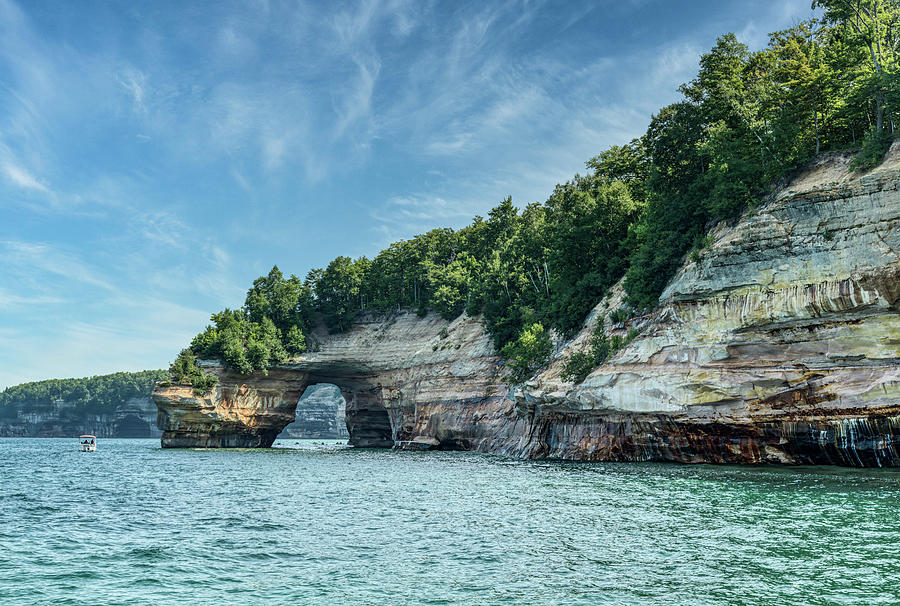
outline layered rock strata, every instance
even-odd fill
[[[176,385],[156,388],[152,394],[158,408],[158,427],[164,431],[160,441],[163,447],[249,448],[254,447],[269,447],[284,427],[294,420],[296,406],[306,386],[305,375],[281,369],[270,369],[267,374],[241,375],[217,365],[207,364],[207,371],[219,375],[218,385],[207,395],[197,395],[191,386]]]
[[[269,446],[288,423],[293,422],[298,399],[308,385],[327,382],[338,386],[346,402],[346,420],[350,444],[361,447],[389,447],[417,436],[419,431],[441,434],[444,447],[468,447],[454,444],[455,427],[461,417],[460,408],[468,404],[502,400],[510,411],[513,403],[505,398],[507,388],[502,381],[503,362],[496,354],[478,319],[463,316],[450,323],[431,313],[423,318],[410,312],[360,318],[347,333],[329,335],[320,329],[314,336],[320,344],[319,349],[264,374],[239,375],[211,362],[204,362],[206,369],[220,378],[212,393],[197,397],[189,386],[157,387],[153,395],[159,409],[159,427],[164,430],[161,444],[172,447],[236,447]],[[424,420],[433,406],[451,411],[444,421],[430,424]]]
[[[878,466],[900,464],[900,324],[897,306],[900,296],[900,164],[894,148],[883,166],[860,178],[848,171],[849,156],[830,155],[802,174],[763,207],[746,215],[735,227],[717,229],[715,241],[698,262],[688,261],[663,294],[660,308],[645,322],[639,337],[576,387],[559,379],[562,357],[517,395],[519,408],[534,411],[536,439],[526,447],[528,455],[611,460],[673,460],[677,461],[823,463]]]
[[[0,417],[0,437],[71,437],[86,433],[102,437],[125,438],[158,438],[162,433],[156,428],[157,408],[149,396],[131,398],[120,404],[113,413],[94,414],[78,409],[74,403],[61,401],[48,402],[42,406],[36,406],[23,404],[12,406],[10,418]]]
[[[610,329],[623,335],[632,328],[641,330],[635,339],[577,386],[560,378],[564,363],[573,352],[584,349],[597,320],[617,306],[616,298],[598,305],[577,337],[560,345],[549,367],[512,393],[504,383],[504,370],[478,320],[464,316],[449,324],[432,314],[422,318],[410,313],[360,320],[344,335],[318,335],[321,349],[268,373],[239,377],[213,365],[221,383],[209,397],[199,398],[183,387],[158,388],[153,397],[159,407],[164,446],[266,446],[293,417],[293,407],[307,384],[323,382],[338,384],[347,400],[347,421],[351,442],[358,445],[473,449],[527,457],[628,461],[827,463],[862,466],[900,465],[900,236],[900,153],[893,148],[884,165],[861,178],[847,170],[848,156],[827,155],[761,207],[745,215],[736,225],[717,228],[712,246],[696,261],[687,260],[652,314]]]

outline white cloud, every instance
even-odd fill
[[[5,272],[34,277],[37,270],[63,279],[64,283],[75,283],[97,287],[110,292],[116,291],[116,287],[111,280],[96,271],[69,251],[63,251],[49,244],[20,241],[4,241],[0,243]]]
[[[56,318],[52,332],[37,332],[33,328],[26,334],[0,329],[0,353],[4,371],[0,373],[0,386],[55,377],[81,377],[127,370],[132,371],[165,367],[176,355],[179,347],[183,347],[208,321],[208,313],[160,300],[146,299],[116,311],[115,317],[87,321]],[[14,361],[7,356],[14,351]]]
[[[269,171],[275,170],[281,165],[286,152],[287,142],[285,137],[268,136],[262,138],[262,148],[265,168]]]
[[[423,152],[449,161],[467,162],[484,157],[483,163],[471,165],[464,178],[441,178],[428,189],[393,197],[371,213],[379,238],[402,239],[439,225],[464,225],[474,216],[499,203],[508,194],[517,206],[546,199],[555,185],[584,170],[584,162],[610,145],[624,143],[644,132],[652,112],[677,98],[676,86],[693,75],[699,55],[697,46],[685,41],[676,41],[615,58],[601,57],[575,71],[567,71],[553,59],[534,59],[526,65],[509,58],[485,58],[481,68],[467,67],[458,62],[454,68],[461,72],[483,74],[471,80],[442,81],[441,94],[421,112],[444,126],[438,130],[423,130],[421,142]],[[502,72],[493,71],[493,61],[509,64]]]
[[[147,114],[147,109],[145,102],[145,96],[146,76],[139,70],[130,69],[125,72],[119,74],[115,77],[119,83],[127,93],[131,96],[134,112],[140,115]]]
[[[46,243],[0,241],[0,279],[5,286],[0,291],[0,304],[5,322],[0,325],[0,367],[8,370],[0,375],[0,385],[58,376],[84,376],[116,371],[163,367],[209,320],[209,310],[222,307],[221,300],[199,309],[180,302],[194,290],[213,294],[217,288],[227,290],[228,302],[242,293],[235,291],[234,278],[226,275],[231,261],[227,252],[216,245],[193,256],[182,274],[170,267],[164,271],[165,279],[156,281],[144,269],[145,260],[139,255],[122,255],[115,262],[115,276],[99,268],[98,262],[108,267],[108,261],[90,261]]]
[[[461,226],[511,194],[517,206],[545,199],[555,184],[584,169],[583,162],[607,146],[624,142],[644,131],[651,113],[677,97],[676,86],[693,75],[698,55],[709,47],[711,24],[700,23],[674,38],[606,43],[603,31],[585,32],[584,23],[599,21],[597,5],[550,7],[539,1],[475,4],[364,0],[341,6],[311,2],[211,6],[200,20],[175,12],[162,17],[150,11],[85,43],[74,28],[42,30],[52,14],[30,22],[31,5],[0,1],[0,193],[3,197],[0,238],[0,367],[16,364],[0,381],[164,365],[216,309],[241,303],[249,275],[285,258],[303,271],[324,248],[343,246],[369,254],[390,241],[444,225]],[[808,10],[808,0],[793,0],[748,9],[750,44]],[[635,0],[602,10],[610,22],[646,6],[649,0]],[[363,251],[367,231],[374,242]]]
[[[23,296],[4,289],[0,289],[0,309],[7,308],[21,307],[43,305],[52,305],[64,303],[64,299],[60,297],[48,295],[43,295]]]
[[[470,132],[459,132],[454,134],[447,139],[428,142],[424,148],[426,152],[438,155],[455,155],[470,149],[470,143],[474,137],[474,133]]]
[[[357,69],[357,78],[342,95],[336,106],[337,119],[334,130],[335,139],[345,135],[350,127],[371,120],[372,100],[380,67],[380,60],[374,56],[365,57],[355,57],[354,62]],[[362,127],[364,132],[372,127],[364,123]]]
[[[9,181],[15,185],[23,189],[36,191],[47,194],[51,193],[48,187],[42,183],[26,169],[9,161],[2,162],[2,167],[4,174]]]
[[[370,215],[374,222],[373,229],[380,237],[373,245],[380,247],[399,239],[408,238],[414,234],[421,233],[437,227],[467,223],[483,206],[483,199],[471,199],[457,198],[450,200],[437,196],[426,194],[410,194],[412,195],[392,197],[382,207],[371,211]]]

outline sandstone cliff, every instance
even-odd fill
[[[834,154],[822,158],[764,206],[746,215],[735,227],[716,230],[714,243],[698,262],[687,262],[662,296],[662,302],[634,342],[576,387],[559,380],[560,359],[516,396],[520,408],[531,410],[542,420],[530,454],[574,458],[750,462],[837,463],[855,465],[893,465],[900,464],[898,379],[900,270],[900,152],[894,148],[883,166],[860,178],[848,170],[849,156]]]
[[[489,405],[511,410],[512,402],[506,398],[507,388],[502,381],[503,364],[478,320],[463,316],[449,323],[432,313],[422,318],[408,311],[395,314],[362,318],[346,333],[330,335],[321,330],[315,335],[321,344],[320,350],[300,357],[292,363],[245,377],[208,361],[205,368],[219,376],[219,383],[210,395],[198,397],[189,386],[158,387],[154,392],[164,446],[269,446],[284,426],[294,420],[296,403],[308,384],[329,383],[339,386],[346,401],[346,422],[352,445],[386,447],[421,436],[439,439],[444,447],[468,448],[472,428],[462,420],[472,406]]]
[[[579,335],[560,346],[550,366],[522,387],[509,394],[502,365],[477,320],[463,316],[449,324],[431,314],[423,319],[411,314],[362,319],[345,335],[319,335],[321,350],[268,373],[241,377],[212,365],[221,383],[208,398],[196,398],[186,388],[156,389],[164,446],[266,446],[292,418],[297,399],[308,383],[329,382],[340,386],[347,401],[347,422],[352,444],[369,446],[465,448],[530,457],[602,460],[821,463],[856,465],[900,465],[900,318],[897,307],[900,297],[900,153],[895,144],[883,165],[863,177],[848,171],[849,156],[826,155],[760,208],[746,214],[736,225],[717,228],[713,244],[697,262],[687,261],[665,292],[655,313],[634,323],[641,335],[578,386],[560,379],[562,366],[571,353],[583,347],[599,316],[616,306],[599,304]]]

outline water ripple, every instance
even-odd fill
[[[0,439],[0,464],[0,603],[35,604],[347,604],[774,604],[894,604],[900,602],[900,472],[893,470],[562,463],[514,460],[471,453],[405,453],[355,450],[289,441],[268,451],[162,450],[150,440],[103,440],[96,454],[77,453],[71,440]]]

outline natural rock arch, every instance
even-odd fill
[[[214,361],[202,361],[206,371],[216,374],[220,380],[209,395],[196,396],[190,386],[157,386],[153,396],[159,410],[158,427],[163,430],[162,447],[269,447],[284,427],[294,420],[296,404],[308,385],[327,382],[339,387],[346,402],[346,421],[351,445],[362,447],[393,447],[404,443],[453,448],[467,447],[471,432],[458,427],[460,420],[466,425],[484,417],[472,415],[479,408],[489,416],[512,412],[514,402],[506,398],[506,388],[502,380],[502,364],[478,319],[463,316],[449,323],[432,313],[422,317],[413,312],[361,317],[347,333],[331,335],[321,329],[313,335],[318,348],[289,364],[243,376]]]
[[[159,425],[163,432],[162,447],[270,447],[284,427],[293,422],[298,401],[308,386],[323,383],[338,385],[345,400],[345,416],[351,445],[359,447],[393,447],[395,440],[395,432],[379,386],[361,380],[329,375],[312,376],[302,371],[284,368],[272,369],[266,374],[256,372],[250,375],[241,375],[220,366],[207,365],[207,370],[218,375],[220,381],[213,392],[205,396],[197,396],[188,385],[157,388],[154,397],[159,409]]]

